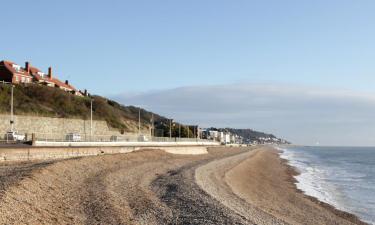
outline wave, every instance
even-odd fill
[[[293,166],[299,171],[299,175],[295,176],[297,188],[307,195],[314,197],[323,202],[330,204],[338,209],[359,215],[363,219],[370,223],[375,224],[375,215],[373,214],[375,211],[375,199],[365,198],[364,195],[373,193],[374,189],[374,183],[368,180],[368,175],[359,170],[355,171],[352,165],[344,160],[339,162],[329,161],[329,157],[324,158],[313,150],[309,150],[296,148],[279,148],[280,152],[280,157],[287,160],[289,165]]]
[[[331,193],[338,190],[335,187],[326,182],[324,182],[327,178],[325,171],[316,167],[311,165],[309,161],[306,158],[302,157],[297,153],[293,151],[289,151],[288,149],[283,149],[280,155],[281,158],[288,160],[288,164],[296,168],[300,175],[295,176],[297,188],[305,194],[316,198],[324,202],[335,206],[336,208],[343,209],[343,206],[340,206],[338,202],[333,198]]]

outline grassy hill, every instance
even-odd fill
[[[121,132],[138,132],[138,116],[139,108],[132,106],[124,106],[112,100],[99,96],[82,97],[71,94],[59,89],[35,84],[29,84],[27,85],[16,85],[14,89],[14,113],[17,115],[30,115],[51,117],[89,119],[90,117],[90,103],[93,98],[93,118],[97,120],[105,120],[111,128],[117,129]],[[141,109],[141,125],[143,129],[148,129],[151,125],[151,118],[154,117],[155,131],[155,136],[169,136],[170,124],[170,120],[167,118],[143,109]],[[0,83],[0,113],[5,114],[10,113],[10,97],[11,89],[10,85]],[[220,130],[227,130],[237,134],[247,139],[259,139],[259,137],[275,137],[271,134],[267,134],[249,129],[227,129]],[[178,137],[181,130],[181,137],[193,137],[195,127],[176,123],[173,123],[171,130],[172,132],[172,137]]]
[[[214,130],[224,132],[229,132],[237,135],[243,138],[244,143],[249,143],[255,141],[257,141],[259,143],[264,143],[264,140],[261,140],[265,138],[273,139],[273,143],[285,144],[289,144],[291,143],[287,141],[276,137],[275,135],[257,131],[250,129],[245,129],[225,128],[217,128],[211,127],[210,130]]]
[[[138,124],[138,108],[131,106],[124,106],[114,101],[98,96],[84,97],[76,96],[56,88],[32,84],[27,85],[16,85],[14,89],[14,113],[17,115],[32,115],[53,117],[66,118],[71,118],[90,119],[90,105],[91,97],[94,101],[93,106],[93,119],[104,120],[108,123],[110,127],[118,129],[125,132],[135,132],[134,127],[128,124]],[[0,84],[0,113],[10,113],[10,98],[11,86],[4,84]],[[152,113],[141,108],[141,123],[143,127],[150,126],[151,122]],[[161,124],[167,124],[168,119],[154,113],[154,120]]]

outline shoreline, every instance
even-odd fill
[[[303,195],[308,199],[313,202],[321,206],[330,211],[336,215],[356,224],[360,224],[367,225],[369,224],[363,221],[356,215],[352,213],[341,210],[330,204],[322,201],[315,197],[306,194],[300,189],[298,189],[296,183],[298,182],[296,178],[294,178],[302,173],[295,167],[290,165],[288,160],[280,157],[281,150],[274,148],[276,149],[274,150],[278,152],[278,157],[279,157],[282,163],[287,169],[286,171],[290,178],[289,182],[295,187],[295,191]]]
[[[246,201],[250,205],[266,213],[270,217],[276,218],[287,224],[299,225],[304,224],[308,225],[313,224],[327,224],[325,225],[338,224],[342,225],[349,224],[359,224],[363,225],[368,224],[360,220],[358,216],[337,209],[333,206],[326,203],[322,202],[315,198],[304,194],[295,184],[296,180],[293,176],[298,175],[298,171],[293,167],[289,165],[287,160],[281,158],[277,149],[270,147],[261,147],[257,149],[239,164],[235,165],[225,172],[225,182],[235,195]]]
[[[45,224],[63,223],[68,224],[138,224],[200,224],[299,225],[342,225],[365,224],[354,215],[337,210],[333,207],[303,194],[295,185],[296,170],[280,157],[276,148],[259,147],[233,148],[220,147],[208,149],[208,154],[198,155],[177,155],[158,150],[146,150],[123,154],[93,156],[40,163],[36,162],[3,164],[0,168],[0,212],[0,224],[22,224],[26,223]]]

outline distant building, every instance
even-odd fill
[[[244,136],[236,133],[235,128],[233,133],[229,131],[230,129],[221,128],[217,129],[218,128],[210,127],[212,128],[208,128],[202,129],[202,134],[201,138],[204,139],[212,140],[217,141],[224,145],[229,144],[289,144],[289,142],[287,141],[268,134],[264,134],[256,136],[246,135]]]
[[[218,131],[210,130],[209,133],[210,139],[213,140],[217,141],[219,137],[219,132]]]
[[[236,143],[236,141],[237,135],[233,134],[230,134],[230,143],[233,143],[231,144]]]
[[[228,132],[220,132],[222,131],[218,132],[218,141],[222,144],[230,144],[231,142],[231,134]]]
[[[224,143],[224,135],[225,137],[224,132],[220,131],[219,133],[218,131],[218,141],[221,141],[219,142]]]
[[[25,67],[21,67],[21,66],[12,62],[4,60],[0,62],[0,82],[6,82],[14,84],[21,84],[34,83],[58,88],[76,95],[81,96],[84,94],[71,85],[69,83],[67,79],[64,83],[58,79],[54,77],[51,66],[48,69],[48,73],[46,74],[41,71],[37,68],[31,66],[29,62],[25,62]]]

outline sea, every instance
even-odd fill
[[[364,221],[375,225],[375,147],[283,147],[279,149],[282,150],[281,157],[288,160],[290,165],[295,167],[301,173],[295,177],[297,181],[296,186],[307,195],[317,198],[321,201],[332,205],[339,209],[356,215]]]

